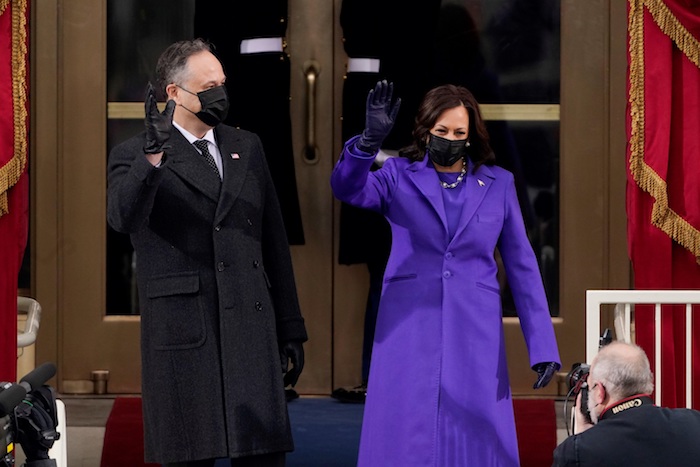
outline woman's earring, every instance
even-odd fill
[[[465,147],[470,147],[470,143],[468,139],[465,144]]]

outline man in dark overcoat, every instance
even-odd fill
[[[146,100],[146,131],[116,146],[110,153],[108,172],[108,221],[115,230],[130,234],[135,252],[141,316],[142,386],[145,436],[145,460],[172,466],[212,466],[217,458],[232,458],[232,466],[277,466],[285,464],[285,455],[293,446],[283,386],[296,383],[303,366],[303,343],[307,337],[298,302],[288,243],[278,202],[259,138],[253,133],[220,124],[229,109],[224,83],[226,78],[220,62],[206,42],[198,39],[173,43],[159,58],[156,70],[159,87],[168,96],[164,112],[157,110],[154,89],[149,85]]]

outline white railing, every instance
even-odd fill
[[[17,340],[17,347],[23,349],[35,344],[40,325],[42,308],[36,300],[26,297],[19,296],[17,300],[18,314],[27,314],[23,333],[18,331]],[[67,460],[67,437],[65,404],[62,400],[56,399],[56,405],[58,424],[55,430],[60,433],[60,437],[48,452],[50,459],[55,459],[57,467],[65,467],[68,465]],[[34,354],[32,353],[30,358],[34,359]],[[32,360],[32,370],[34,363]]]
[[[700,290],[586,290],[586,362],[590,363],[597,352],[599,346],[601,315],[600,307],[604,304],[615,304],[614,322],[616,334],[616,339],[631,342],[631,318],[632,306],[636,304],[655,304],[654,336],[655,342],[655,368],[653,369],[655,377],[655,405],[661,405],[661,317],[662,305],[673,305],[684,304],[686,313],[686,333],[685,337],[686,359],[686,407],[692,408],[692,304],[700,304]]]
[[[17,347],[22,348],[27,347],[35,343],[40,325],[41,315],[41,307],[36,300],[26,297],[17,297],[17,301],[18,313],[27,315],[24,332],[18,333],[17,340]]]

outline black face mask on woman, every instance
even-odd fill
[[[183,106],[187,110],[195,114],[202,122],[211,127],[215,127],[225,119],[228,113],[229,107],[229,103],[227,93],[223,84],[200,92],[196,94],[180,86],[179,87],[185,91],[198,97],[201,105],[201,110],[195,113]]]
[[[429,157],[433,163],[444,167],[450,167],[462,158],[466,159],[467,153],[467,148],[469,144],[467,139],[457,140],[451,140],[431,134],[427,146]]]

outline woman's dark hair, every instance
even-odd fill
[[[489,144],[489,137],[476,100],[470,91],[463,87],[450,84],[445,84],[432,89],[424,96],[417,113],[413,133],[413,143],[400,151],[401,156],[406,157],[413,161],[420,161],[425,157],[427,141],[430,134],[430,130],[443,112],[461,105],[467,109],[469,117],[469,140],[470,144],[468,153],[475,170],[482,164],[489,165],[495,165],[495,156]]]

